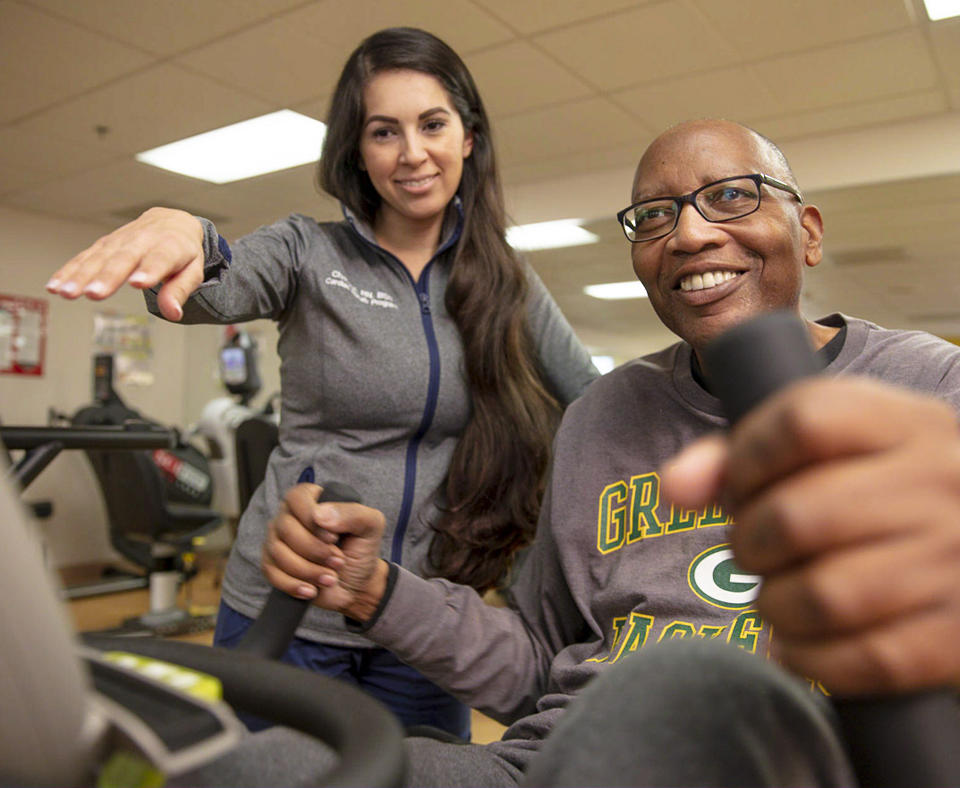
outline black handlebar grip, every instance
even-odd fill
[[[740,324],[720,335],[705,348],[703,361],[706,375],[714,394],[720,399],[731,425],[735,423],[757,404],[776,391],[800,379],[820,372],[822,367],[814,352],[804,324],[791,312],[774,312]]]
[[[237,646],[237,650],[267,658],[278,659],[285,652],[310,604],[309,600],[298,599],[274,588],[270,593],[263,609]],[[317,502],[346,502],[361,503],[359,494],[347,485],[333,482],[324,485]]]
[[[960,706],[956,693],[948,689],[881,697],[833,698],[847,749],[861,788],[941,788],[960,785]],[[822,367],[814,354],[804,325],[794,313],[777,312],[743,323],[720,336],[705,349],[703,362],[711,388],[721,401],[732,425],[767,396],[790,383],[819,371]]]

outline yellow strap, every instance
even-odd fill
[[[214,676],[167,662],[132,653],[116,651],[102,653],[103,658],[179,690],[197,698],[212,702],[220,701],[222,697],[222,686],[220,681]]]

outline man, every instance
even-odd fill
[[[818,209],[804,203],[788,165],[774,144],[742,126],[724,121],[696,121],[670,129],[649,147],[637,168],[630,208],[621,214],[635,269],[662,321],[684,341],[624,366],[597,381],[568,409],[559,432],[537,538],[511,586],[509,609],[488,607],[472,591],[443,580],[423,580],[378,558],[382,516],[357,504],[316,504],[316,486],[292,489],[264,548],[264,569],[274,586],[354,618],[368,635],[464,701],[510,725],[502,741],[482,747],[408,738],[411,785],[620,784],[643,785],[850,785],[854,779],[820,688],[836,693],[905,691],[960,682],[960,605],[960,349],[925,334],[886,331],[866,322],[837,315],[806,324],[829,376],[789,388],[752,413],[725,439],[721,404],[708,392],[700,366],[704,345],[728,328],[764,311],[798,308],[804,269],[821,261],[822,220]],[[934,395],[929,397],[839,373],[878,378]]]

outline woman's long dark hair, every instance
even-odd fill
[[[364,119],[363,89],[374,73],[405,68],[434,76],[444,86],[473,141],[472,153],[465,161],[459,192],[464,210],[463,231],[455,255],[444,301],[463,338],[465,366],[472,398],[471,418],[454,452],[443,488],[445,501],[429,552],[432,573],[484,591],[501,583],[516,550],[530,542],[535,531],[552,438],[561,409],[543,382],[527,327],[526,310],[528,286],[524,269],[505,239],[505,209],[488,119],[472,77],[459,56],[441,40],[423,30],[393,27],[366,38],[348,59],[331,100],[327,131],[317,172],[318,185],[372,225],[381,199],[360,164],[359,142]]]

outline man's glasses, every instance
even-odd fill
[[[652,241],[670,234],[676,227],[684,204],[691,204],[704,219],[710,222],[726,222],[744,217],[756,211],[761,205],[761,188],[763,184],[788,192],[802,204],[803,199],[799,191],[790,185],[761,173],[727,178],[705,185],[683,196],[655,198],[633,204],[618,213],[617,218],[628,240],[634,243]]]

